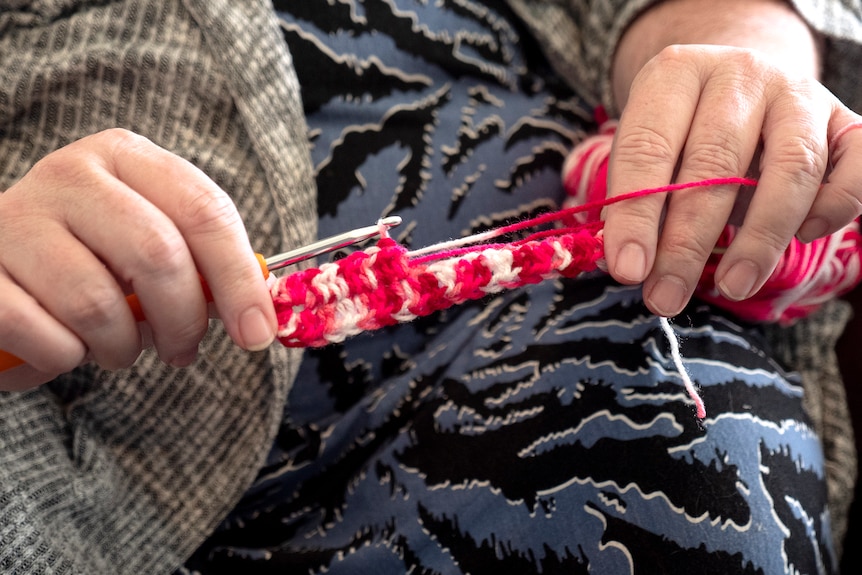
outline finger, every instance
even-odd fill
[[[43,227],[39,234],[33,233],[29,242],[10,242],[4,249],[4,260],[7,273],[34,302],[26,308],[32,315],[49,313],[52,320],[51,327],[63,326],[62,334],[70,333],[79,340],[78,348],[89,348],[94,360],[107,369],[118,369],[130,365],[140,353],[141,345],[139,331],[125,300],[123,292],[112,275],[91,251],[65,229],[54,224]],[[45,363],[43,358],[37,358],[34,367],[48,371],[55,371],[56,367]],[[46,327],[38,332],[41,338],[45,336]],[[46,269],[51,270],[50,277],[45,273]]]
[[[862,172],[858,169],[862,162],[862,123],[862,119],[842,106],[838,106],[830,122],[829,159],[831,169],[797,235],[801,241],[809,242],[837,231],[862,214]]]
[[[40,306],[36,300],[3,273],[0,282],[0,349],[17,356],[31,365],[27,370],[16,368],[0,373],[0,390],[22,389],[48,381],[58,374],[72,369],[84,360],[86,349],[80,339]]]
[[[229,196],[193,165],[139,138],[135,138],[121,154],[114,154],[112,168],[121,179],[170,217],[186,242],[199,272],[204,276],[213,294],[218,313],[231,337],[244,348],[252,350],[263,349],[274,340],[277,324],[273,303],[239,215]],[[157,348],[159,344],[158,327],[154,326]],[[161,174],[161,182],[154,179],[152,174]]]
[[[823,110],[815,87],[800,81],[792,85],[777,83],[766,99],[772,103],[766,109],[763,133],[763,151],[759,183],[739,232],[716,269],[716,282],[723,295],[732,300],[746,299],[757,292],[772,272],[787,246],[809,212],[825,174],[827,159],[826,135],[828,123],[828,110]]]
[[[693,293],[708,258],[733,211],[738,188],[736,184],[691,190],[681,190],[670,195],[660,236],[655,264],[644,284],[645,301],[652,311],[660,315],[673,316],[681,312]],[[740,90],[737,76],[726,75],[710,79],[704,87],[686,143],[676,180],[680,182],[690,182],[716,178],[741,177],[746,173],[760,138],[763,113],[759,95]]]
[[[643,67],[634,82],[616,134],[609,164],[608,197],[631,191],[663,186],[672,181],[676,164],[682,150],[701,90],[700,72],[690,64],[690,60],[680,57],[674,49],[666,49]],[[665,202],[665,194],[658,194],[616,204],[606,209],[604,234],[605,250],[609,271],[614,278],[624,283],[639,283],[645,279],[652,267],[656,250],[659,223]],[[672,114],[656,113],[656,110],[675,110]]]

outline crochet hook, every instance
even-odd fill
[[[269,277],[270,272],[343,248],[366,241],[393,227],[400,225],[402,220],[400,216],[389,216],[379,220],[377,224],[354,229],[343,233],[328,237],[290,251],[266,257],[260,254],[256,255],[265,278]],[[0,350],[0,372],[24,364],[24,361],[10,353]],[[133,315],[137,321],[145,321],[145,315],[136,294],[130,294],[126,298]],[[207,301],[213,301],[213,296],[205,281],[201,277],[201,284]]]

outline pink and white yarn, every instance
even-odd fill
[[[409,252],[386,235],[375,246],[337,261],[280,278],[272,290],[279,323],[278,338],[284,345],[294,347],[321,346],[340,341],[358,333],[412,320],[466,301],[559,276],[573,277],[585,271],[593,271],[603,254],[601,236],[591,227],[543,239],[529,239],[517,243],[455,249],[424,256]]]

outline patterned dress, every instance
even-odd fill
[[[657,318],[642,305],[639,291],[598,275],[576,280],[550,281],[307,353],[266,466],[237,507],[183,569],[184,573],[472,574],[585,573],[833,573],[837,567],[830,534],[821,446],[803,411],[801,382],[774,361],[759,330],[696,301],[674,321],[686,363],[706,402],[707,419],[699,421],[683,389]],[[405,222],[392,235],[406,246],[419,247],[553,209],[561,202],[560,167],[567,151],[591,129],[591,111],[556,79],[528,36],[501,1],[455,0],[276,1],[302,88],[319,191],[320,235],[330,235],[397,213]]]

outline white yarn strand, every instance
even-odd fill
[[[669,344],[671,357],[674,364],[689,396],[695,403],[698,418],[703,419],[706,415],[704,403],[687,369],[684,364],[680,348],[678,336],[673,329],[668,318],[661,316],[659,322]]]

